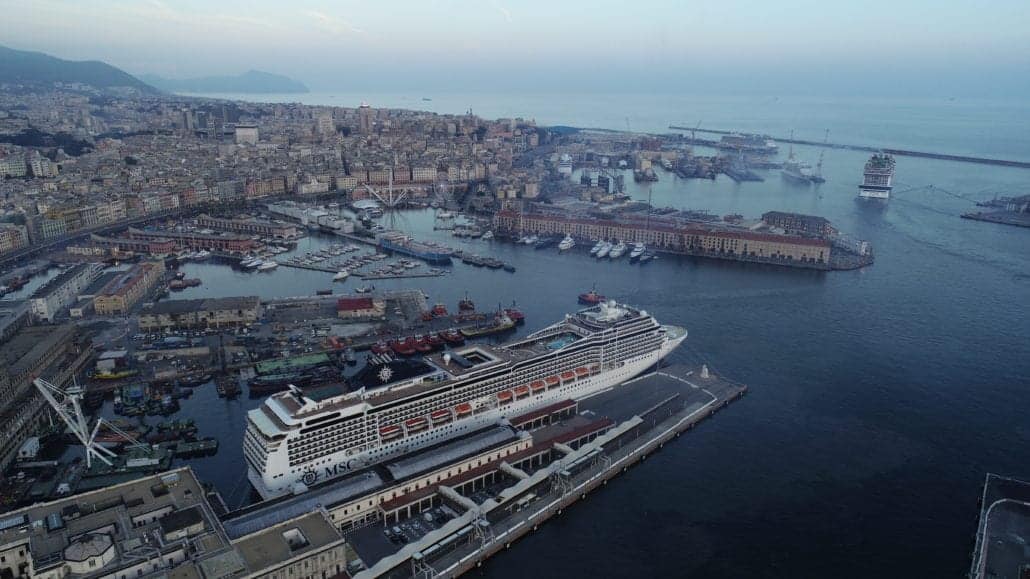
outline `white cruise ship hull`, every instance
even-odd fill
[[[511,403],[428,429],[434,436],[422,438],[428,442],[420,443],[414,440],[407,444],[392,445],[388,449],[382,445],[365,452],[348,456],[343,451],[328,458],[326,464],[333,465],[305,481],[300,474],[289,477],[280,477],[272,486],[252,467],[248,466],[248,479],[264,500],[292,493],[297,483],[310,484],[314,482],[321,483],[370,465],[466,434],[496,423],[504,417],[516,416],[562,400],[586,398],[616,387],[654,367],[657,363],[683,342],[687,335],[684,331],[681,335],[670,337],[657,349],[623,361],[619,366],[608,369],[592,376],[575,380]]]
[[[873,199],[888,200],[890,196],[890,189],[884,188],[873,188],[859,187],[859,197],[862,198]]]

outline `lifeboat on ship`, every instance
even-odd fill
[[[508,390],[505,390],[498,393],[497,397],[500,404],[506,404],[511,402],[513,397],[512,391]]]
[[[433,411],[430,415],[430,419],[433,424],[437,424],[449,421],[451,418],[451,411],[447,409],[438,409],[440,410]]]
[[[468,403],[459,403],[455,408],[456,415],[459,417],[466,416],[472,413],[472,406]]]
[[[550,388],[557,386],[560,382],[559,376],[549,376],[545,379],[546,385]]]
[[[404,422],[406,428],[409,433],[418,431],[423,429],[427,427],[428,423],[427,419],[424,417],[417,417]]]
[[[379,428],[380,436],[382,440],[391,440],[400,437],[402,433],[400,426],[396,425],[390,425]]]
[[[546,383],[542,380],[537,380],[530,383],[530,387],[533,393],[537,393],[546,390]]]
[[[522,385],[515,388],[514,392],[516,398],[520,398],[524,397],[528,395],[530,391],[529,387],[525,385]]]
[[[590,370],[585,367],[578,367],[575,369],[575,373],[578,378],[582,378],[587,376],[590,374]]]
[[[561,380],[565,382],[571,381],[576,378],[576,374],[571,371],[566,371],[561,373]]]

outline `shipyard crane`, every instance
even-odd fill
[[[83,413],[81,408],[82,388],[75,383],[70,387],[65,389],[41,378],[34,378],[33,383],[80,443],[85,447],[87,467],[92,466],[92,458],[97,458],[109,466],[113,466],[111,460],[117,456],[113,451],[96,443],[95,438],[102,425],[110,429],[123,438],[132,445],[144,449],[148,448],[133,437],[105,419],[100,418],[91,430],[89,426],[89,422]]]
[[[115,457],[115,452],[93,443],[100,421],[91,431],[87,420],[82,412],[80,403],[83,390],[76,385],[67,389],[63,389],[41,378],[35,378],[33,383],[53,409],[66,424],[72,433],[86,449],[86,459],[87,467],[92,464],[92,458],[97,458],[108,465],[112,464],[110,459]]]

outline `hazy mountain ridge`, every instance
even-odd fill
[[[302,83],[285,76],[261,71],[251,70],[245,73],[237,75],[214,76],[184,79],[168,79],[155,75],[140,75],[144,80],[152,85],[169,92],[218,93],[306,93],[310,90]]]
[[[0,45],[0,82],[22,82],[26,83],[43,82],[76,82],[90,85],[97,88],[129,87],[148,93],[158,92],[155,88],[118,68],[100,61],[74,61],[62,59],[40,52],[18,50]]]

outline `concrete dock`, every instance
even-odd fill
[[[535,442],[532,458],[510,457],[498,470],[492,484],[473,478],[443,487],[401,510],[385,513],[382,522],[344,533],[365,567],[355,577],[457,577],[484,564],[489,558],[586,497],[593,490],[630,468],[746,393],[747,388],[711,374],[705,369],[670,366],[579,402],[577,413],[531,431]],[[405,537],[391,549],[383,534],[398,540],[398,532]],[[531,415],[526,421],[540,420]]]

